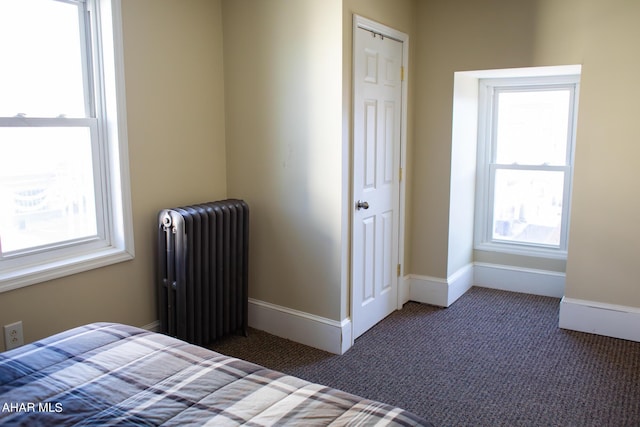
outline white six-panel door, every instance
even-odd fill
[[[354,35],[354,111],[352,256],[352,307],[353,339],[358,337],[397,308],[398,288],[398,248],[400,193],[400,162],[402,95],[402,42],[358,27]]]

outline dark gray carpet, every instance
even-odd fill
[[[345,355],[337,356],[251,329],[248,337],[230,337],[212,346],[214,350],[318,383],[405,408],[440,426],[640,426],[640,343],[558,329],[559,299],[475,287],[446,309],[410,302],[359,338]]]

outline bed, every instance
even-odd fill
[[[251,426],[286,425],[312,426],[317,425],[365,425],[418,426],[431,424],[407,411],[277,372],[240,359],[232,358],[155,332],[116,323],[94,323],[69,330],[7,352],[0,353],[0,425],[48,426],[79,425],[95,425],[152,426],[157,425],[202,426],[247,425]]]

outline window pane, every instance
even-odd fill
[[[78,239],[96,236],[97,232],[93,175],[90,129],[83,127],[72,128],[42,127],[22,128],[0,128],[0,214],[0,249],[5,253]]]
[[[24,114],[30,117],[56,117],[62,115],[69,117],[85,117],[84,81],[78,6],[70,3],[48,0],[0,0],[0,55],[2,62],[0,69],[0,116],[13,117],[19,114]]]
[[[565,165],[567,160],[568,123],[571,92],[567,89],[559,90],[499,92],[498,98],[496,164],[543,165]]]
[[[552,171],[508,170],[500,169],[495,172],[495,186],[493,216],[493,239],[518,242],[559,246],[561,233],[564,178],[564,172]]]

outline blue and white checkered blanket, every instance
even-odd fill
[[[108,323],[95,323],[70,330],[22,347],[0,354],[0,425],[48,426],[93,425],[153,426],[158,425],[262,426],[281,425],[317,426],[368,425],[430,425],[425,421],[404,410],[299,379],[241,360],[233,358],[163,335],[130,326]]]

